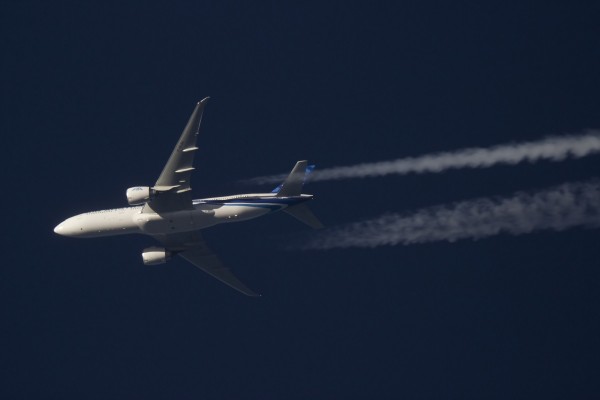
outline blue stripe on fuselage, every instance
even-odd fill
[[[211,200],[203,199],[193,200],[193,205],[202,204],[225,205],[236,205],[255,206],[271,204],[272,205],[290,206],[304,202],[310,199],[310,197],[276,197],[250,198],[239,197],[225,200]]]
[[[283,204],[270,204],[242,203],[226,203],[228,204],[223,204],[223,206],[239,206],[243,207],[264,208],[273,211],[279,210],[285,207],[285,205]]]

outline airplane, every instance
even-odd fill
[[[207,98],[198,102],[172,153],[154,186],[136,186],[125,190],[129,207],[94,211],[70,217],[56,226],[53,231],[59,235],[81,238],[102,237],[129,234],[142,234],[151,236],[163,245],[145,248],[141,253],[144,265],[156,265],[166,263],[176,254],[210,275],[247,296],[259,296],[239,280],[206,245],[200,230],[219,224],[245,221],[279,211],[283,211],[316,230],[324,227],[306,204],[314,195],[302,193],[303,184],[314,167],[304,160],[297,162],[285,180],[270,193],[254,193],[197,199],[192,198],[190,181],[193,170],[194,153],[198,150],[196,143]]]

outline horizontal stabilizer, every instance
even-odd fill
[[[324,228],[323,224],[319,220],[312,212],[309,207],[305,204],[299,204],[284,209],[283,211],[289,214],[314,229],[320,229]]]

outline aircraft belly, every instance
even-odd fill
[[[80,231],[78,236],[87,237],[92,237],[111,236],[125,234],[135,233],[139,231],[138,227],[132,223],[129,212],[125,211],[120,212],[111,211],[107,212],[101,212],[79,216],[75,221],[79,220]]]
[[[155,234],[165,234],[170,233],[192,231],[202,229],[215,224],[214,217],[214,212],[205,213],[201,210],[187,211],[160,214],[150,213],[142,213],[135,215],[133,219],[135,223],[143,233],[154,235]]]
[[[246,220],[255,218],[266,214],[274,210],[267,207],[256,206],[252,205],[226,205],[215,210],[215,217],[221,222],[232,222]]]

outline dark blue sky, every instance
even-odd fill
[[[322,167],[390,159],[470,146],[484,146],[600,127],[600,5],[596,2],[416,2],[400,4],[371,2],[310,3],[142,2],[136,4],[3,2],[0,8],[2,40],[2,123],[5,219],[0,282],[3,347],[0,397],[5,398],[386,398],[594,398],[600,391],[600,280],[598,231],[577,229],[560,233],[543,232],[517,237],[502,235],[479,241],[328,251],[285,251],[284,246],[308,231],[285,214],[206,230],[206,240],[249,286],[264,294],[260,299],[247,299],[179,259],[159,267],[143,267],[140,252],[154,241],[142,236],[79,240],[56,236],[51,228],[71,214],[126,205],[125,188],[154,183],[198,99],[212,96],[205,112],[193,184],[195,198],[257,190],[235,183],[242,178],[288,171],[298,159],[308,159]],[[310,184],[306,189],[317,196],[312,209],[329,225],[485,195],[501,195],[599,176],[599,157],[571,161],[422,175]]]

